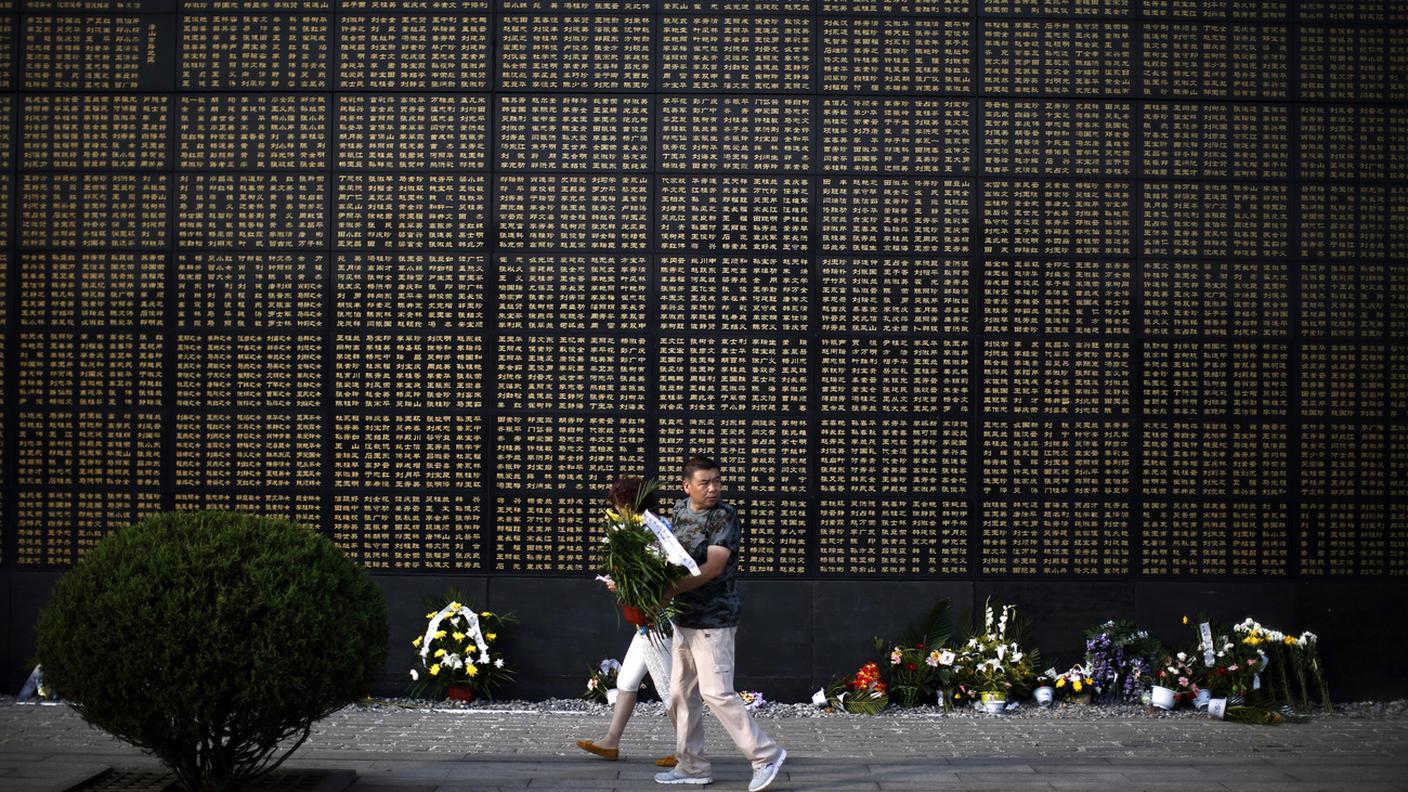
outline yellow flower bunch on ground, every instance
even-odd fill
[[[444,698],[455,685],[470,687],[474,696],[492,699],[496,688],[514,677],[514,673],[497,647],[491,647],[506,626],[517,621],[512,614],[499,615],[487,610],[478,611],[464,604],[462,595],[452,591],[440,598],[426,603],[434,609],[427,612],[423,632],[411,640],[411,646],[417,650],[414,667],[409,671],[412,694],[429,698]]]

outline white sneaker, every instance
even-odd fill
[[[694,776],[688,775],[680,771],[677,766],[667,771],[655,774],[654,778],[657,783],[664,784],[681,784],[704,785],[712,783],[713,780],[711,776]]]
[[[752,779],[748,788],[749,792],[758,792],[768,787],[775,779],[787,756],[785,749],[779,749],[780,753],[775,761],[755,770]]]

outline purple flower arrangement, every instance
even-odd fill
[[[1132,622],[1121,620],[1107,622],[1087,631],[1086,652],[1086,664],[1099,695],[1106,700],[1137,700],[1148,687],[1154,662],[1163,654],[1163,647],[1145,631],[1137,628]]]

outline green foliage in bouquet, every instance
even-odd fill
[[[607,491],[609,508],[605,510],[603,530],[597,557],[596,570],[614,581],[616,599],[621,606],[638,609],[647,625],[662,635],[670,634],[669,620],[677,612],[674,603],[662,604],[661,599],[665,590],[687,572],[684,568],[668,561],[655,536],[644,524],[644,512],[655,508],[654,494],[659,485],[655,479],[645,480],[635,477],[622,477]]]
[[[231,792],[275,769],[308,738],[313,722],[365,696],[387,657],[387,607],[380,589],[325,536],[290,521],[235,512],[163,512],[106,537],[61,579],[37,626],[37,644],[47,683],[88,722],[160,758],[186,790]]]
[[[907,626],[899,642],[892,645],[885,639],[876,636],[874,643],[877,653],[889,652],[890,691],[899,704],[910,707],[934,702],[936,691],[950,688],[954,680],[956,653],[944,647],[953,632],[953,616],[950,600],[944,599],[938,602],[919,620]]]
[[[499,615],[490,611],[476,611],[460,591],[451,588],[439,597],[426,598],[425,605],[428,609],[424,632],[411,641],[416,653],[415,667],[410,671],[412,695],[424,698],[443,699],[452,685],[468,685],[475,695],[492,700],[497,689],[515,678],[516,674],[499,649],[505,628],[518,621],[512,613]]]

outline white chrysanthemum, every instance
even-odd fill
[[[411,669],[409,673],[410,677],[414,681],[418,680],[419,676],[417,670]]]
[[[504,668],[504,660],[501,658],[497,658],[494,662],[495,668]]]

